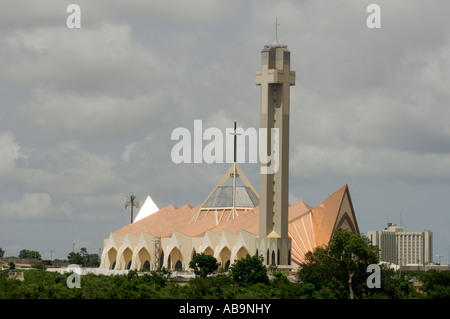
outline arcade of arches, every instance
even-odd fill
[[[258,207],[251,210],[237,212],[233,218],[225,219],[226,210],[210,211],[206,214],[197,214],[199,207],[191,207],[187,205],[177,208],[171,205],[135,223],[126,226],[110,234],[109,238],[104,240],[104,245],[100,268],[119,270],[129,269],[134,270],[140,270],[144,269],[153,270],[163,267],[173,270],[182,270],[189,271],[189,263],[197,252],[214,256],[225,270],[237,260],[248,255],[262,255],[267,265],[280,265],[280,253],[278,249],[270,247],[259,252],[256,248],[256,242],[258,231]],[[292,243],[288,255],[291,259],[287,262],[294,268],[301,262],[308,251],[312,251],[315,247],[328,244],[334,230],[340,227],[359,233],[359,229],[347,185],[346,184],[313,209],[302,201],[289,206],[289,219],[288,230]],[[163,232],[170,235],[163,236]]]

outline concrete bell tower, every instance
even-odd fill
[[[272,153],[272,161],[278,160],[277,168],[273,174],[260,174],[259,236],[256,241],[257,255],[263,255],[266,265],[291,265],[291,240],[288,234],[288,212],[289,180],[289,128],[290,106],[290,86],[295,84],[295,72],[290,70],[290,52],[286,46],[278,44],[278,39],[275,45],[265,45],[261,53],[261,70],[256,73],[256,85],[261,86],[260,128],[267,128],[266,133],[267,149],[268,155]],[[273,143],[271,133],[274,128],[278,129],[278,154],[271,150]],[[271,165],[260,163],[261,168]]]

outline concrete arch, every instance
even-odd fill
[[[224,269],[227,270],[226,268],[227,263],[229,267],[229,265],[231,261],[231,250],[227,247],[223,247],[223,249],[219,252],[218,257],[218,261]]]
[[[131,268],[133,252],[130,247],[126,247],[122,252],[119,258],[118,259],[118,264],[116,265],[116,269],[122,270],[126,270]]]
[[[177,247],[173,247],[173,248],[168,255],[167,259],[167,267],[172,270],[181,270],[182,267],[183,269],[183,257],[181,252],[179,248]],[[181,262],[181,266],[180,268],[180,264]]]
[[[110,269],[114,269],[115,264],[116,266],[117,250],[113,247],[111,247],[106,254],[105,262],[104,264],[104,268]]]
[[[355,225],[352,219],[348,213],[346,212],[344,212],[344,213],[338,222],[336,228],[341,228],[350,230],[354,233],[358,233],[357,227]]]
[[[156,263],[156,268],[159,269],[164,268],[162,267],[167,267],[167,263],[166,263],[164,251],[165,250],[161,249],[159,257],[159,260],[157,264]]]
[[[271,246],[270,251],[270,263],[268,259],[267,265],[278,265],[277,260],[278,262],[279,249],[275,241],[273,241],[270,246]]]
[[[193,247],[190,257],[191,262],[195,257],[196,257],[197,253],[196,249],[194,248]]]
[[[209,255],[214,256],[214,249],[213,251],[212,247],[209,246],[207,247],[203,250],[203,252],[205,255]]]
[[[246,254],[250,254],[246,247],[242,246],[237,250],[237,251],[234,257],[234,261],[237,260],[244,258],[248,255]]]
[[[153,260],[152,259],[149,250],[144,247],[142,247],[137,253],[135,257],[133,268],[137,270],[141,270],[144,266],[144,264],[147,260],[150,265],[151,265]],[[149,270],[153,270],[151,268],[151,266]]]

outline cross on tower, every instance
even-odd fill
[[[233,135],[234,135],[234,146],[233,144],[234,150],[234,163],[238,162],[237,161],[237,135],[242,135],[236,132],[236,122],[234,122],[234,132],[230,134]]]

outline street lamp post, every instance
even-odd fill
[[[71,259],[71,263],[73,264],[74,255],[74,251],[75,243],[77,242],[73,242],[73,247]]]

